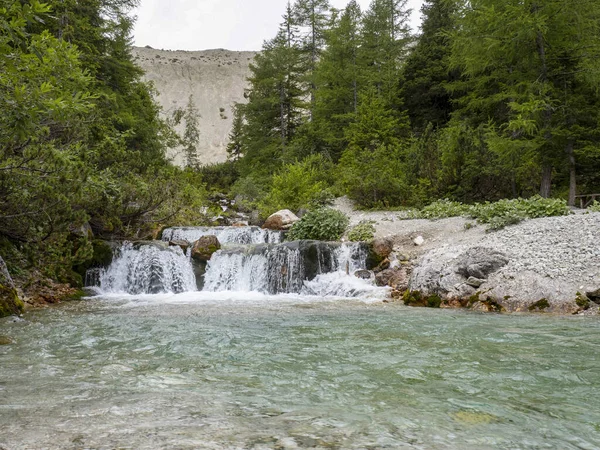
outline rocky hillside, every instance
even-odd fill
[[[170,113],[176,108],[186,106],[191,94],[201,116],[200,121],[201,142],[199,146],[200,161],[204,164],[223,162],[227,155],[225,150],[232,123],[232,103],[244,101],[244,90],[247,84],[246,80],[249,75],[249,65],[255,54],[254,52],[238,52],[219,49],[194,52],[157,50],[149,48],[135,48],[134,52],[137,62],[146,72],[145,78],[153,82],[159,93],[158,99],[166,114]],[[182,156],[176,151],[172,156],[176,164],[183,164]]]

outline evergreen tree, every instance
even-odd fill
[[[200,117],[199,112],[195,105],[192,94],[190,95],[186,106],[183,112],[182,118],[184,122],[184,132],[182,141],[186,164],[187,167],[197,168],[199,163],[197,147],[200,141],[199,120]]]
[[[408,53],[411,40],[410,29],[408,23],[410,11],[406,9],[407,0],[373,0],[363,19],[360,50],[358,57],[361,70],[359,82],[364,87],[374,87],[379,95],[386,100],[388,106],[397,111],[401,110],[401,101],[399,95],[399,82],[401,65]]]
[[[232,161],[238,161],[243,155],[243,140],[244,118],[244,104],[235,103],[233,107],[233,120],[232,129],[229,135],[229,141],[226,148],[228,155],[228,159]]]
[[[403,83],[402,87],[404,103],[408,111],[413,129],[422,133],[429,122],[436,128],[444,126],[449,120],[452,109],[451,98],[445,85],[453,79],[449,66],[450,48],[449,34],[454,28],[454,17],[456,5],[454,0],[427,0],[422,6],[421,11],[423,19],[420,36],[416,45],[409,55],[403,68]]]
[[[306,106],[305,100],[306,94],[302,81],[303,77],[301,51],[297,41],[298,29],[295,23],[291,6],[288,2],[287,11],[278,33],[274,39],[265,43],[262,52],[257,55],[250,67],[251,75],[249,79],[250,86],[245,94],[249,101],[244,107],[245,124],[243,128],[243,144],[245,151],[244,164],[249,173],[268,174],[273,173],[281,165],[284,155],[302,122],[302,116]]]
[[[314,107],[315,93],[317,86],[314,77],[315,71],[325,43],[325,37],[330,21],[331,8],[329,0],[296,0],[294,7],[294,19],[301,30],[305,30],[300,39],[300,47],[302,51],[304,63],[306,67],[305,78],[308,85],[308,90],[311,100],[309,113],[312,118],[312,112]]]
[[[356,0],[351,0],[341,15],[334,17],[332,27],[326,34],[326,47],[319,61],[315,75],[315,81],[318,87],[315,98],[313,118],[311,126],[318,143],[315,147],[320,153],[324,153],[336,162],[347,145],[345,134],[346,128],[353,118],[358,108],[358,94],[359,88],[358,81],[359,71],[357,58],[360,44],[360,27],[361,13],[360,8]]]
[[[453,42],[453,62],[468,78],[466,86],[470,93],[462,103],[465,114],[478,115],[483,121],[488,110],[491,123],[489,145],[505,160],[511,161],[521,159],[523,154],[528,155],[524,163],[533,159],[541,168],[541,196],[550,196],[551,180],[554,169],[574,165],[575,152],[586,144],[583,136],[592,136],[594,131],[577,120],[582,116],[575,100],[577,94],[597,85],[600,75],[600,65],[596,56],[600,49],[600,11],[596,0],[560,0],[508,1],[500,4],[491,0],[476,0],[462,3],[460,20]],[[571,180],[571,202],[575,194],[575,180]]]

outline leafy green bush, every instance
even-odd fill
[[[287,236],[287,240],[291,241],[296,240],[313,240],[332,241],[339,240],[346,230],[349,222],[348,217],[339,211],[328,208],[321,208],[307,213],[293,226]]]
[[[265,217],[281,209],[288,209],[295,211],[304,208],[325,206],[331,204],[332,196],[328,192],[328,185],[323,179],[322,167],[325,165],[323,155],[313,155],[301,161],[286,165],[276,174],[272,177],[270,190],[267,194],[259,203],[260,214]]]
[[[600,202],[596,201],[594,201],[587,209],[587,211],[592,212],[600,212]]]
[[[373,239],[375,232],[374,221],[362,221],[357,225],[350,230],[348,234],[348,239],[353,242],[369,241]]]
[[[528,199],[501,200],[493,203],[477,203],[473,205],[468,205],[448,200],[440,200],[431,204],[420,211],[413,211],[409,213],[408,218],[421,218],[433,220],[451,217],[464,216],[476,219],[478,223],[488,224],[488,230],[497,230],[509,225],[516,224],[526,219],[556,216],[569,215],[570,211],[565,201],[560,199],[549,199],[535,196]]]
[[[443,199],[432,203],[419,211],[411,211],[408,216],[409,218],[422,219],[428,219],[433,220],[451,217],[456,217],[466,215],[469,213],[471,206],[459,202],[455,202],[448,199]]]

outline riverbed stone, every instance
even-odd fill
[[[282,231],[289,230],[294,224],[300,220],[292,211],[288,210],[281,210],[268,217],[264,224],[262,228],[277,231]]]
[[[221,249],[221,245],[216,235],[207,235],[202,237],[194,243],[192,250],[192,258],[195,260],[205,262],[209,261],[215,252]]]
[[[372,278],[374,273],[368,270],[364,269],[362,270],[357,270],[354,274],[354,276],[358,278],[367,280]]]
[[[371,246],[373,252],[382,259],[388,258],[393,251],[393,241],[388,238],[377,238],[372,241]]]
[[[487,278],[487,276],[495,272],[510,262],[508,257],[503,253],[493,249],[481,247],[475,247],[468,250],[457,259],[456,264],[456,272],[464,277],[468,279],[472,278],[481,280]]]
[[[388,286],[395,290],[399,291],[403,291],[408,288],[409,280],[409,275],[408,271],[404,266],[399,268],[387,269],[377,274],[375,278],[377,286],[383,287]]]
[[[184,240],[174,240],[169,242],[169,246],[174,247],[180,247],[184,253],[187,251],[191,244],[188,241]]]
[[[13,315],[18,315],[22,313],[24,305],[18,295],[13,281],[8,271],[8,269],[2,257],[0,255],[0,317],[3,317]]]

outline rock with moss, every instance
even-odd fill
[[[204,262],[208,262],[211,258],[214,253],[221,249],[221,245],[216,235],[208,235],[206,236],[202,236],[199,240],[194,243],[192,250],[192,258],[197,261]]]
[[[292,211],[288,210],[281,210],[268,217],[263,226],[264,229],[279,231],[283,231],[291,229],[294,224],[300,220]]]
[[[18,295],[13,281],[9,273],[5,263],[2,257],[0,257],[0,317],[4,317],[12,315],[18,315],[22,313],[24,305]]]

